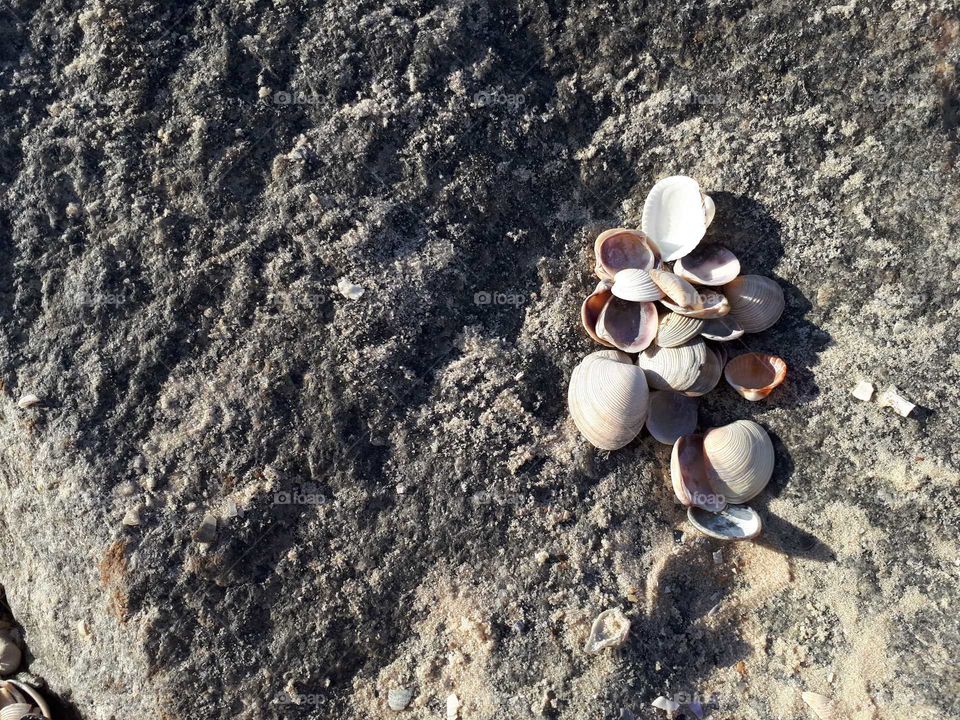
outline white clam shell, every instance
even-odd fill
[[[584,648],[585,652],[595,654],[608,647],[617,647],[626,641],[630,627],[630,622],[619,608],[612,608],[600,613],[594,621],[591,627],[590,633]]]
[[[729,505],[721,511],[713,512],[694,506],[688,508],[688,520],[699,532],[719,540],[744,540],[751,539],[759,535],[762,530],[762,522],[759,515],[750,507],[743,505]]]
[[[649,405],[646,423],[646,428],[657,441],[664,444],[672,445],[682,436],[692,433],[696,430],[698,401],[694,398],[672,391],[655,391],[649,393]]]
[[[704,197],[697,182],[688,176],[671,176],[657,182],[647,196],[642,215],[642,230],[658,247],[664,261],[673,261],[691,252],[702,239],[708,224]],[[712,199],[708,205],[713,206]]]
[[[700,246],[686,256],[677,260],[673,267],[673,272],[679,276],[692,283],[709,286],[719,286],[729,283],[739,275],[741,269],[740,262],[730,250],[718,244],[709,244]]]
[[[646,348],[653,342],[658,330],[658,315],[656,305],[651,302],[631,302],[615,297],[610,297],[601,312],[596,323],[596,334],[603,344],[611,345],[625,352],[638,353]]]
[[[750,352],[738,356],[730,360],[726,365],[724,372],[725,379],[741,396],[750,401],[756,401],[768,396],[772,391],[784,381],[787,373],[787,364],[782,358],[770,354],[755,352]]]
[[[721,427],[712,429],[704,435],[703,448],[707,478],[713,490],[731,504],[742,504],[753,498],[765,488],[771,478],[775,459],[773,445],[766,431],[758,424],[749,420],[739,420]]]
[[[49,705],[41,694],[31,686],[26,683],[8,679],[3,682],[12,686],[30,698],[32,702],[39,710],[41,715],[45,718],[52,719],[52,713]]]
[[[655,301],[663,297],[663,293],[659,287],[653,280],[649,272],[641,269],[625,269],[615,275],[613,285],[611,289],[613,295],[622,299],[635,302]]]
[[[785,302],[783,290],[775,281],[767,277],[756,275],[743,275],[723,286],[722,290],[730,305],[730,313],[740,324],[745,332],[754,333],[763,331],[775,324],[784,310]]]
[[[718,342],[728,342],[739,338],[743,336],[744,330],[737,320],[731,316],[729,315],[723,317],[704,320],[701,329],[700,334],[706,339]]]
[[[725,316],[730,312],[731,308],[729,301],[723,294],[710,291],[698,292],[698,298],[696,302],[686,306],[673,303],[665,299],[661,300],[662,304],[676,313],[700,319],[712,319]]]
[[[613,228],[602,233],[597,237],[594,246],[596,260],[595,271],[600,279],[612,280],[618,271],[629,268],[650,269],[659,262],[659,255],[655,246],[645,234],[639,231],[622,228]]]
[[[714,389],[718,384],[723,372],[724,363],[721,358],[711,347],[707,346],[705,350],[705,355],[704,362],[700,369],[698,376],[694,383],[685,390],[683,394],[693,397],[704,395]]]
[[[674,273],[656,269],[650,269],[648,273],[653,282],[657,285],[664,295],[674,303],[686,308],[692,308],[697,305],[700,295],[696,288],[688,282]]]
[[[665,348],[655,344],[650,346],[639,355],[636,364],[645,372],[649,387],[660,390],[672,390],[683,392],[692,386],[700,376],[703,365],[707,362],[707,349],[703,340],[697,337],[677,347]]]
[[[676,347],[683,344],[701,334],[705,321],[668,311],[659,318],[659,324],[656,339],[656,343],[662,347]]]
[[[648,390],[644,372],[632,363],[628,354],[613,350],[594,352],[586,357],[573,371],[568,388],[568,403],[571,415],[577,427],[586,439],[599,449],[614,450],[624,446],[634,439],[642,428],[646,417],[648,402]]]

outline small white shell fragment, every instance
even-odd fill
[[[852,395],[857,399],[863,401],[869,401],[872,399],[875,389],[872,383],[861,379],[852,390]]]
[[[462,704],[456,693],[452,693],[447,696],[446,703],[446,716],[447,720],[457,720],[459,716],[459,711],[462,705]]]
[[[34,394],[26,394],[19,399],[17,404],[20,409],[26,409],[37,405],[41,403],[40,398]]]
[[[390,709],[399,712],[405,709],[409,704],[413,696],[412,690],[408,688],[390,688],[388,692],[388,705]]]
[[[804,691],[801,696],[805,704],[809,706],[820,720],[840,720],[835,703],[829,698],[814,692]]]
[[[908,417],[915,408],[915,404],[911,403],[899,394],[895,386],[891,386],[880,394],[877,399],[878,404],[883,407],[889,407],[903,417]]]
[[[129,527],[135,527],[141,525],[141,506],[138,504],[129,508],[122,519],[122,524]]]
[[[355,284],[345,277],[338,280],[337,287],[340,293],[346,298],[354,301],[360,299],[365,292],[364,288]]]
[[[654,707],[666,711],[669,717],[673,717],[680,709],[680,704],[670,699],[663,696],[659,696],[650,704]]]
[[[591,628],[589,636],[584,648],[586,653],[595,654],[608,647],[616,647],[624,643],[629,633],[630,623],[619,608],[611,608],[600,613],[594,621]]]

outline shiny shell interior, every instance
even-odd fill
[[[689,254],[677,260],[673,267],[674,273],[692,283],[709,286],[719,286],[729,283],[739,275],[741,267],[739,261],[731,251],[721,245],[712,244],[699,246]]]
[[[787,373],[787,364],[783,359],[775,355],[755,352],[740,355],[730,360],[725,367],[724,374],[726,381],[744,398],[751,401],[756,401],[768,396],[772,391],[784,381]]]
[[[642,228],[644,233],[653,240],[662,255],[664,261],[673,261],[691,252],[704,236],[707,226],[707,209],[698,183],[688,176],[671,176],[657,182],[647,196],[642,215]]]
[[[690,506],[687,513],[690,523],[698,530],[704,534],[719,540],[747,540],[758,536],[762,530],[762,522],[759,515],[752,508],[742,505],[730,505],[718,512],[713,512],[694,506]]]
[[[742,327],[736,319],[729,315],[723,317],[704,320],[701,329],[700,334],[706,339],[718,342],[728,342],[739,338],[743,336],[744,332]]]
[[[641,269],[652,269],[660,259],[654,247],[646,235],[640,231],[621,228],[615,228],[601,233],[597,238],[594,246],[596,262],[595,272],[602,279],[611,280],[621,270],[630,268]]]
[[[634,353],[640,352],[649,346],[657,334],[659,320],[656,306],[651,302],[630,302],[611,296],[601,311],[596,323],[596,333],[601,342],[615,347],[625,352]]]

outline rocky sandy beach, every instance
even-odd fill
[[[59,720],[409,718],[615,720],[666,718],[651,702],[659,696],[703,703],[717,720],[815,719],[801,693],[831,697],[837,720],[933,720],[960,717],[960,444],[960,296],[960,16],[950,2],[810,2],[392,2],[0,0],[0,533],[3,616],[25,648],[20,679],[43,688]],[[699,407],[703,427],[749,417],[770,431],[778,462],[759,509],[766,528],[758,541],[723,544],[695,533],[669,487],[669,448],[644,434],[620,451],[598,452],[580,436],[566,412],[566,388],[573,366],[596,347],[579,326],[579,304],[594,285],[592,240],[607,227],[638,227],[646,190],[661,176],[692,175],[717,203],[707,238],[731,247],[747,272],[774,277],[787,296],[783,319],[746,346],[783,356],[790,376],[765,402],[749,403],[721,384]],[[591,656],[582,650],[594,616],[618,607],[632,623],[627,643]],[[897,389],[919,407],[907,419],[849,393],[860,378]]]

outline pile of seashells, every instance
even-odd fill
[[[52,719],[52,714],[49,706],[45,699],[32,687],[25,683],[7,679],[0,682],[0,720],[35,720]]]
[[[697,530],[720,539],[748,539],[760,534],[760,515],[744,504],[761,492],[771,478],[775,456],[770,438],[760,425],[745,419],[697,434],[697,398],[715,389],[722,376],[743,397],[752,402],[764,398],[786,378],[787,364],[775,355],[749,351],[728,359],[726,343],[767,329],[778,321],[785,306],[783,290],[773,279],[757,275],[740,275],[740,262],[730,250],[718,244],[699,245],[715,213],[714,203],[691,177],[673,176],[658,181],[647,196],[642,215],[642,231],[618,228],[601,233],[594,246],[599,284],[581,305],[581,322],[591,338],[608,348],[591,353],[572,371],[567,400],[576,426],[587,440],[600,449],[614,450],[629,444],[645,426],[656,441],[673,446],[670,471],[674,490]]]

